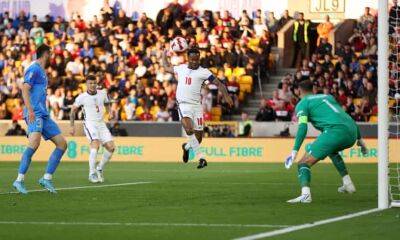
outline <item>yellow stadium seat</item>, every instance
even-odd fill
[[[246,93],[244,91],[240,91],[239,94],[239,101],[242,102],[245,100]]]
[[[52,32],[48,32],[50,33],[46,33],[45,36],[49,41],[51,43],[54,41],[55,37],[54,38],[54,33]]]
[[[85,83],[81,83],[80,85],[79,83],[79,88],[81,88],[83,92],[86,92],[87,91],[87,87]]]
[[[222,115],[222,111],[220,107],[213,107],[211,110],[212,117],[213,116],[220,116]]]
[[[230,78],[232,75],[232,68],[225,68],[224,73],[225,77]]]
[[[378,116],[370,116],[369,122],[373,123],[377,123],[378,121]]]
[[[362,59],[358,61],[360,62],[359,63],[363,65],[364,65],[369,61],[366,59]]]
[[[389,99],[389,107],[393,107],[395,105],[396,101],[395,99]]]
[[[362,102],[362,98],[356,98],[354,99],[353,100],[353,104],[356,105],[361,106]]]
[[[157,114],[160,110],[159,106],[152,106],[150,110],[150,114],[155,118]]]
[[[220,121],[221,120],[221,116],[212,116],[212,121]]]
[[[260,38],[251,38],[248,43],[248,47],[254,51],[256,50],[259,45],[260,40],[258,39]]]
[[[251,38],[250,40],[249,38],[249,42],[248,45],[251,46],[258,46],[260,41],[260,39],[258,38]]]
[[[239,79],[238,83],[241,84],[248,84],[252,85],[253,83],[253,79],[252,77],[248,75],[243,75],[245,76],[241,76]]]
[[[15,65],[18,69],[21,65],[22,61],[16,60],[15,63]]]
[[[6,102],[6,107],[7,111],[11,112],[15,105],[15,99],[11,98],[9,99],[7,99]]]
[[[136,109],[136,116],[140,117],[139,116],[144,112],[144,110],[142,106],[138,106]]]
[[[242,91],[246,93],[251,93],[252,91],[252,85],[247,83],[238,84],[240,85],[240,91]]]
[[[233,72],[233,76],[239,77],[246,74],[245,68],[242,68],[238,67],[234,69]]]
[[[217,74],[218,69],[214,67],[212,67],[208,69],[214,74]]]
[[[127,116],[125,111],[123,111],[121,112],[121,116],[120,116],[122,121],[126,121],[127,120]]]
[[[122,107],[126,104],[126,98],[122,98],[124,99],[121,99],[120,104],[121,108]]]

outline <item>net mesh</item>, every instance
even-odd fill
[[[400,137],[400,6],[391,6],[389,14],[389,39],[390,43],[389,58],[389,109],[390,116],[389,119],[389,163],[389,189],[391,201],[393,203],[400,203],[400,149],[398,148]]]

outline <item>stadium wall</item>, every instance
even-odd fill
[[[122,129],[126,130],[127,136],[134,137],[179,137],[184,136],[184,132],[179,122],[170,122],[166,123],[152,122],[120,122],[119,124]],[[280,133],[287,128],[289,128],[289,136],[294,137],[297,131],[297,124],[290,122],[253,122],[252,129],[252,137],[273,137],[280,136]],[[358,123],[363,137],[372,138],[377,138],[377,125],[369,123]],[[12,122],[9,120],[0,120],[0,136],[4,136],[9,128],[11,127]],[[69,121],[59,121],[57,122],[64,136],[69,136],[70,127],[69,126]],[[84,136],[83,125],[81,121],[76,121],[76,129],[75,136]],[[315,137],[319,135],[319,131],[313,128],[310,123],[307,137]],[[390,127],[390,132],[396,132],[396,125],[393,123]],[[26,125],[23,121],[19,121],[23,129],[26,129]],[[226,125],[233,122],[220,122],[221,125]],[[217,122],[213,122],[214,125]]]
[[[276,16],[280,16],[285,9],[289,9],[290,14],[301,11],[305,13],[305,17],[315,19],[313,20],[323,19],[326,14],[330,14],[332,18],[340,20],[347,18],[351,18],[356,19],[363,14],[364,7],[368,6],[376,9],[378,1],[374,0],[297,0],[282,0],[278,2],[270,0],[205,0],[193,0],[188,2],[194,8],[200,10],[209,10],[216,11],[229,10],[234,17],[238,17],[242,10],[246,9],[250,13],[257,9],[261,9],[265,11],[274,11]],[[0,12],[10,11],[12,17],[18,16],[19,12],[23,10],[39,17],[39,19],[43,19],[45,15],[49,14],[53,16],[61,16],[68,19],[74,12],[80,14],[85,20],[91,20],[94,15],[98,15],[102,6],[102,0],[0,0]],[[171,0],[110,0],[112,7],[116,1],[119,3],[119,7],[125,10],[128,16],[138,17],[140,13],[145,12],[150,18],[155,18],[159,10],[170,4]],[[180,0],[180,4],[185,4],[186,0]]]
[[[287,138],[208,138],[203,141],[201,149],[204,153],[206,158],[211,162],[282,162],[291,151],[293,143],[293,139]],[[181,144],[186,140],[185,138],[135,137],[120,137],[115,139],[116,149],[112,161],[131,162],[181,162]],[[19,161],[25,147],[26,138],[22,137],[0,137],[0,161]],[[67,151],[62,160],[68,162],[87,161],[90,152],[88,141],[85,137],[67,137],[68,145]],[[366,142],[369,148],[369,152],[367,156],[363,157],[358,147],[354,146],[352,149],[345,150],[342,154],[346,162],[359,163],[373,163],[377,161],[377,139],[367,139]],[[37,152],[34,156],[32,161],[47,161],[50,154],[54,147],[50,141],[43,141]],[[400,142],[393,139],[390,143],[390,149],[399,149]],[[314,139],[308,138],[303,145],[304,147]],[[190,160],[194,160],[194,155],[192,151],[190,154]],[[300,154],[304,152],[303,148]]]

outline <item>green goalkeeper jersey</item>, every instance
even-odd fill
[[[296,113],[299,123],[299,129],[296,138],[296,142],[294,148],[297,151],[300,147],[306,135],[307,129],[307,123],[310,122],[314,127],[322,132],[326,131],[328,129],[340,129],[351,132],[355,134],[358,139],[359,137],[359,131],[358,127],[354,121],[342,108],[339,103],[335,100],[333,96],[329,95],[322,94],[312,95],[310,94],[303,97],[296,107]]]

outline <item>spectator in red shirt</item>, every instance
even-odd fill
[[[337,99],[337,100],[342,106],[345,105],[346,105],[347,99],[347,97],[345,93],[345,89],[343,88],[339,88]]]
[[[140,115],[139,119],[142,121],[152,121],[153,119],[152,113],[151,115],[149,112],[149,108],[145,107],[144,110],[144,112]]]

